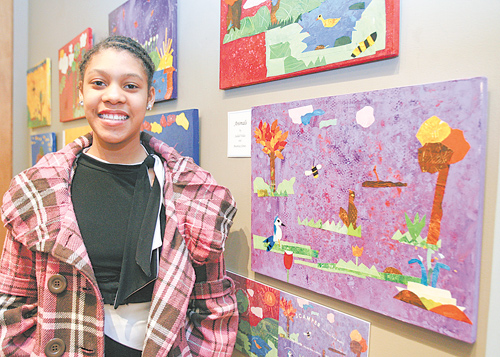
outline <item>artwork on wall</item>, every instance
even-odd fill
[[[56,132],[50,132],[48,133],[31,135],[30,140],[31,138],[31,149],[32,165],[35,165],[46,153],[53,152],[57,151]]]
[[[50,58],[47,58],[27,71],[27,96],[28,118],[28,127],[33,128],[47,126],[51,124],[51,62]]]
[[[399,0],[314,0],[310,1],[292,0],[221,0],[220,35],[220,88],[225,89],[259,83],[363,63],[397,56],[399,51]]]
[[[65,122],[85,117],[83,106],[79,104],[79,93],[78,89],[79,73],[79,64],[85,54],[92,46],[92,29],[88,28],[81,33],[59,50],[58,62],[59,82],[59,99],[60,121]]]
[[[252,144],[252,270],[397,319],[471,343],[476,339],[483,210],[487,112],[487,82],[485,78],[467,79],[259,106],[252,109],[252,126],[254,133]]]
[[[162,0],[134,1],[130,0],[111,12],[109,16],[109,35],[121,35],[130,37],[136,40],[146,49],[156,66],[156,70],[153,80],[153,85],[156,92],[155,101],[158,102],[177,98],[177,0]]]
[[[249,357],[304,356],[368,356],[370,327],[369,323],[354,317],[271,287],[240,275],[228,272],[229,276],[234,280],[239,314],[239,323],[235,349]]]
[[[187,110],[179,111],[146,116],[141,129],[166,143],[177,150],[181,155],[191,157],[197,165],[199,162],[199,118],[198,109],[191,109]]]
[[[71,128],[63,130],[63,146],[68,144],[70,143],[79,137],[88,133],[92,131],[91,127],[88,125],[83,125],[85,126],[74,127],[76,128]]]

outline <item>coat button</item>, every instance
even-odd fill
[[[59,338],[52,338],[47,344],[44,350],[45,354],[50,357],[59,357],[63,355],[65,350],[65,344],[63,340]]]
[[[63,275],[59,274],[54,274],[56,275],[51,276],[48,281],[48,288],[51,293],[55,294],[59,294],[65,291],[67,286],[67,281],[65,277]]]

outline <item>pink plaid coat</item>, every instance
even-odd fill
[[[92,135],[88,134],[55,153],[46,155],[38,164],[14,177],[3,201],[2,218],[8,230],[0,266],[0,331],[1,355],[14,356],[53,356],[62,351],[62,356],[102,356],[104,352],[104,317],[103,304],[90,261],[78,227],[70,195],[70,188],[77,155],[92,143]],[[210,174],[159,140],[143,133],[141,140],[163,158],[166,174],[164,193],[167,220],[158,276],[155,284],[143,356],[231,356],[236,338],[238,316],[233,282],[226,276],[222,252],[236,209],[234,199],[227,189],[217,184]],[[59,279],[54,291],[54,277]]]

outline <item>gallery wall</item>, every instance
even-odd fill
[[[500,71],[498,67],[499,46],[495,46],[500,28],[498,18],[500,3],[496,0],[461,1],[441,0],[401,1],[400,26],[400,54],[397,58],[272,82],[227,90],[219,90],[219,1],[178,0],[178,99],[157,104],[152,113],[198,108],[200,115],[200,163],[222,184],[230,188],[237,201],[239,209],[226,250],[227,269],[318,303],[358,317],[371,323],[369,356],[493,356],[500,348],[495,322],[500,318],[500,310],[494,305],[500,294],[500,280],[498,276],[500,255],[500,242],[493,244],[500,233],[496,227],[498,186],[500,117]],[[476,344],[469,344],[339,301],[252,272],[250,268],[250,232],[251,164],[249,158],[227,158],[227,113],[260,105],[457,79],[483,76],[488,78],[489,108],[484,218],[478,329]],[[29,130],[25,124],[25,99],[20,91],[14,91],[14,126],[13,169],[14,174],[31,165],[29,135],[53,131],[58,134],[58,148],[62,146],[61,134],[62,130],[86,124],[84,119],[65,123],[59,122],[57,55],[59,49],[87,27],[92,27],[96,41],[107,37],[109,13],[125,1],[121,0],[96,1],[30,0],[27,10],[15,12],[15,23],[27,24],[28,38],[18,37],[18,49],[26,42],[28,69],[47,57],[53,60],[52,83],[52,126]],[[25,68],[17,68],[17,78],[24,78]],[[15,61],[25,61],[24,55],[18,58],[14,52]],[[20,79],[15,88],[23,86]]]

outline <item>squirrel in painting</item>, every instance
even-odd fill
[[[348,228],[351,223],[353,228],[353,229],[357,229],[357,210],[354,203],[355,196],[355,192],[351,190],[349,190],[349,201],[347,213],[344,208],[340,208],[339,216],[343,222]]]

